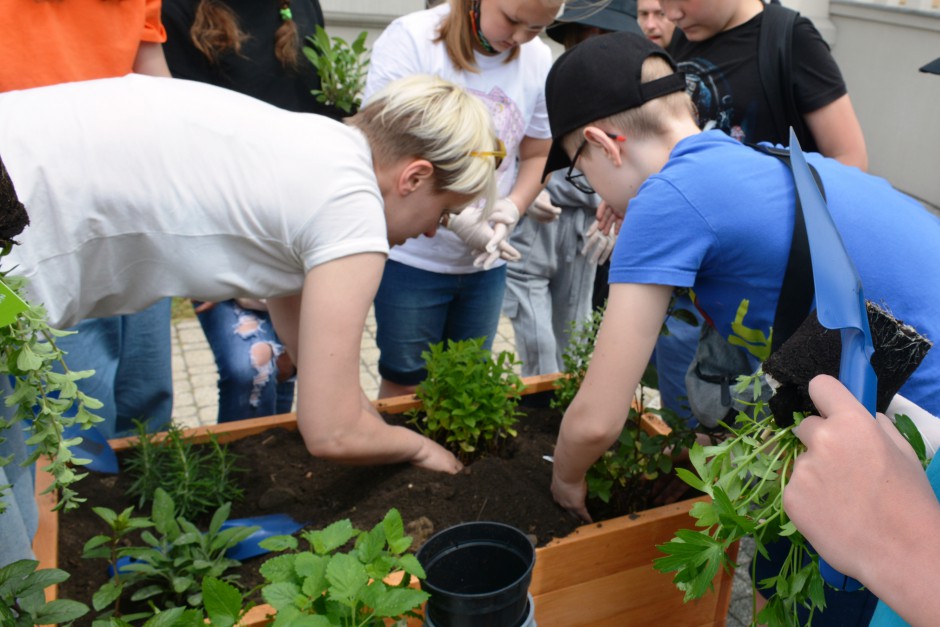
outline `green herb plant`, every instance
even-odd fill
[[[58,599],[46,603],[44,589],[50,586],[58,584],[68,579],[70,574],[60,569],[37,569],[39,563],[34,560],[20,560],[0,568],[0,625],[7,627],[27,627],[37,625],[60,624],[68,624],[88,613],[89,609],[86,605],[72,600]]]
[[[762,590],[768,598],[768,603],[758,615],[754,604],[756,622],[773,626],[800,624],[797,612],[800,607],[809,609],[810,623],[814,612],[825,608],[824,581],[819,571],[819,560],[783,510],[782,497],[796,457],[806,449],[792,431],[803,418],[797,413],[791,426],[779,428],[761,397],[761,375],[759,371],[751,376],[740,377],[735,390],[740,394],[752,388],[753,400],[748,410],[739,413],[727,439],[710,446],[693,445],[689,453],[694,472],[680,468],[676,472],[686,483],[710,496],[712,500],[696,503],[690,512],[698,529],[679,530],[671,541],[657,547],[667,556],[656,559],[653,565],[662,572],[675,572],[674,583],[685,592],[686,600],[699,598],[708,591],[719,568],[732,569],[734,565],[727,552],[733,543],[748,535],[753,537],[756,550],[767,558],[766,545],[785,537],[791,541],[789,552],[778,574],[757,582],[754,560],[751,573],[755,591]],[[925,447],[919,433],[907,417],[901,416],[899,430],[912,444],[925,464]]]
[[[65,365],[64,354],[55,344],[55,339],[72,333],[51,328],[48,324],[45,308],[30,304],[11,324],[0,328],[0,377],[12,377],[13,393],[6,396],[5,405],[13,410],[8,418],[0,414],[0,442],[5,429],[18,428],[22,423],[31,424],[28,445],[34,448],[24,465],[29,465],[41,459],[48,459],[50,463],[42,468],[53,476],[53,481],[43,494],[57,491],[58,499],[55,510],[70,511],[85,500],[79,497],[73,485],[88,473],[77,472],[75,468],[91,461],[74,457],[70,448],[81,442],[81,438],[66,438],[62,430],[74,424],[86,429],[103,420],[90,412],[102,407],[101,403],[80,391],[76,382],[92,375],[94,370],[72,371]],[[27,279],[0,271],[0,279],[14,292],[23,298]],[[0,514],[7,510],[7,500],[0,497]],[[0,458],[0,467],[12,462],[11,457]],[[0,496],[10,489],[10,485],[0,485]],[[0,258],[9,252],[9,246],[0,252]],[[61,367],[60,373],[52,370],[57,364]]]
[[[589,318],[581,322],[571,321],[569,342],[562,356],[564,376],[556,380],[553,398],[550,402],[550,407],[564,411],[570,405],[581,386],[594,351],[597,333],[603,317],[604,308],[594,310]]]
[[[522,413],[518,408],[524,384],[514,370],[520,363],[511,351],[502,351],[494,358],[490,352],[483,348],[484,338],[457,341],[448,340],[446,351],[442,342],[432,345],[421,354],[426,363],[427,377],[417,388],[416,396],[422,403],[422,409],[408,412],[412,423],[420,432],[451,450],[462,461],[467,463],[487,452],[497,452],[509,437],[516,437],[517,433],[514,427]]]
[[[224,574],[241,563],[225,556],[226,551],[257,531],[259,527],[234,526],[222,530],[222,524],[228,519],[231,505],[227,502],[214,512],[207,531],[203,533],[195,525],[177,513],[173,499],[159,487],[155,492],[151,518],[132,517],[133,507],[118,513],[106,508],[92,509],[108,526],[111,533],[92,537],[84,546],[83,557],[105,559],[116,574],[93,595],[92,603],[101,620],[119,617],[128,622],[151,616],[159,608],[200,608],[203,604],[203,582],[207,577],[232,582],[238,575]],[[121,616],[120,603],[128,592],[132,602],[148,601],[152,611]],[[138,531],[144,545],[135,545],[131,534]],[[131,558],[127,564],[122,558]]]
[[[186,438],[179,426],[173,425],[167,430],[165,437],[147,433],[146,424],[137,422],[138,438],[134,447],[130,450],[124,470],[134,479],[127,493],[138,498],[140,507],[152,500],[157,489],[161,488],[168,493],[176,508],[177,515],[191,519],[231,501],[242,499],[243,492],[238,482],[238,476],[246,471],[237,465],[237,457],[213,435],[207,444],[195,445],[190,438]]]
[[[272,627],[302,625],[306,627],[377,627],[385,625],[385,618],[396,620],[417,616],[416,611],[429,597],[428,593],[409,587],[412,576],[422,580],[426,575],[416,557],[408,552],[413,538],[405,535],[401,515],[393,508],[372,530],[364,531],[354,528],[348,519],[336,522],[321,530],[303,532],[301,536],[311,549],[306,551],[298,551],[298,539],[292,536],[276,536],[262,541],[260,546],[276,551],[290,551],[263,562],[260,571],[267,583],[262,589],[263,598],[278,611]],[[385,581],[389,576],[401,574],[399,583],[392,585]],[[339,550],[353,540],[353,548],[346,553]]]
[[[306,38],[307,42],[303,49],[305,55],[317,71],[321,84],[320,89],[310,90],[319,102],[336,107],[347,113],[354,113],[361,104],[361,94],[365,85],[368,62],[365,43],[368,32],[362,31],[351,44],[339,37],[330,37],[322,27],[317,24],[315,34]]]

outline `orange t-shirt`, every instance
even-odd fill
[[[0,92],[74,81],[120,76],[130,73],[141,42],[163,43],[167,38],[160,19],[161,0],[1,0],[0,5],[0,86]]]

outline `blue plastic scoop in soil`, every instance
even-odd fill
[[[792,127],[790,133],[790,155],[797,192],[803,208],[812,265],[816,296],[817,318],[824,328],[840,331],[842,345],[839,372],[839,380],[864,406],[874,418],[876,410],[877,378],[870,362],[874,350],[861,280],[812,175]],[[838,572],[821,559],[820,570],[824,579],[836,588],[852,591],[861,587],[859,582]]]
[[[223,530],[232,527],[259,527],[256,531],[234,546],[226,551],[226,557],[240,561],[246,560],[269,552],[270,551],[259,546],[260,542],[268,537],[280,535],[291,535],[307,525],[297,521],[287,514],[280,513],[274,514],[226,520],[219,529]],[[125,567],[138,561],[125,555],[117,560],[118,572],[123,573],[128,572]],[[109,565],[107,570],[109,578],[114,576],[114,568]]]
[[[238,526],[258,526],[259,529],[226,552],[227,557],[241,561],[270,552],[259,546],[260,542],[268,537],[280,535],[291,535],[304,527],[305,523],[298,522],[289,515],[283,513],[228,520],[221,524],[221,529]]]

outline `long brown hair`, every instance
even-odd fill
[[[250,37],[239,28],[237,14],[222,0],[200,0],[196,8],[194,19],[190,32],[190,36],[195,47],[207,57],[212,64],[218,63],[220,56],[227,53],[241,54],[242,44]],[[290,0],[275,0],[282,19],[275,33],[275,56],[286,69],[296,69],[299,58],[299,36],[297,26],[291,15]]]

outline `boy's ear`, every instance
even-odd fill
[[[398,181],[400,195],[405,196],[417,190],[427,181],[432,177],[434,169],[432,164],[428,161],[424,159],[417,159],[407,163],[400,173]]]
[[[583,131],[585,139],[590,143],[595,145],[595,149],[599,149],[603,151],[606,157],[618,167],[622,164],[621,146],[625,143],[623,137],[616,139],[611,138],[606,132],[595,126],[588,126]]]

